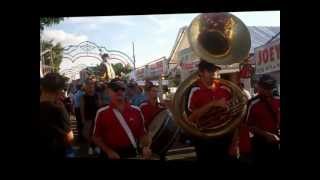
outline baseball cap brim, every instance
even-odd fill
[[[112,82],[108,84],[108,88],[113,89],[111,90],[116,91],[120,89],[125,90],[126,89],[125,84],[124,86],[121,82],[115,81],[117,82]]]
[[[276,85],[276,80],[270,76],[266,75],[265,75],[261,77],[258,82],[258,85],[262,87],[262,88],[269,89],[273,89]]]

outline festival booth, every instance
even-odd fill
[[[260,76],[264,74],[268,74],[274,78],[277,82],[277,89],[280,95],[280,37],[262,46],[255,48],[255,53],[254,57],[255,61],[255,79],[259,79]]]

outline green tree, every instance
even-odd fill
[[[125,74],[127,74],[131,72],[132,70],[132,68],[131,67],[127,65],[128,66],[123,66],[123,64],[119,63],[115,64],[112,64],[112,66],[114,70],[116,75],[121,76],[121,72]]]
[[[61,63],[63,56],[63,48],[60,43],[58,43],[54,45],[52,40],[50,41],[43,41],[41,42],[43,50],[41,51],[46,52],[44,51],[49,50],[48,53],[44,54],[43,59],[44,57],[44,64],[48,65],[53,66],[55,72],[57,72],[59,71],[59,67]]]
[[[58,18],[54,17],[41,17],[40,20],[40,46],[42,47],[42,51],[41,53],[46,51],[47,50],[51,50],[43,56],[44,58],[44,64],[48,65],[52,65],[55,71],[57,72],[59,69],[60,64],[62,60],[63,54],[63,48],[60,43],[58,43],[54,45],[52,41],[46,41],[42,40],[41,36],[44,29],[46,27],[50,26],[54,24],[57,24],[64,20],[63,16]],[[52,49],[52,54],[51,52]]]
[[[41,17],[40,20],[40,31],[42,32],[44,28],[44,27],[48,26],[52,26],[54,24],[59,24],[60,22],[64,20],[64,18],[62,17],[57,17],[59,18],[53,17]]]
[[[125,74],[129,74],[133,69],[131,66],[127,65],[124,67],[124,72]]]

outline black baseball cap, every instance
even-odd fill
[[[108,88],[112,89],[111,90],[116,92],[121,89],[121,90],[125,91],[126,89],[126,88],[123,82],[118,80],[114,81],[112,81],[108,84]]]
[[[262,75],[259,80],[258,83],[259,86],[265,89],[272,89],[276,87],[276,81],[272,76],[265,74],[266,75]]]
[[[210,63],[203,59],[200,59],[200,63],[199,61],[198,67],[199,71],[201,71],[206,70],[210,72],[218,70],[222,70],[220,69],[222,68],[212,63]]]
[[[127,86],[130,87],[135,87],[139,84],[136,83],[138,82],[133,81],[129,82]]]
[[[43,89],[51,92],[55,92],[60,91],[66,88],[67,86],[67,80],[69,79],[57,73],[48,73],[41,79],[40,80],[40,84],[42,88]]]

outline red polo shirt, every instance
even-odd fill
[[[271,110],[267,109],[267,104],[263,101],[261,99],[258,95],[257,97],[252,99],[248,104],[248,111],[247,115],[246,120],[249,126],[253,126],[269,132],[277,134],[278,132],[280,120],[280,97],[278,96],[273,97],[272,101],[270,103]],[[274,113],[274,115],[272,115],[272,110]]]
[[[164,105],[162,104],[157,102],[155,106],[153,105],[148,101],[144,102],[140,105],[140,108],[143,114],[145,122],[145,126],[148,127],[154,118],[161,110],[165,109]]]
[[[113,104],[109,105],[99,109],[97,113],[95,121],[95,125],[93,135],[101,138],[103,142],[111,148],[116,150],[120,149],[124,149],[130,147],[131,143],[125,131],[122,127],[120,123],[117,119],[112,109],[115,108]],[[137,140],[141,137],[147,133],[144,126],[144,119],[140,109],[138,107],[128,104],[126,104],[124,111],[122,115],[127,123],[132,132],[132,133],[136,140]]]
[[[199,80],[195,82],[195,86],[191,89],[188,100],[188,108],[191,113],[192,111],[192,110],[200,108],[205,105],[213,101],[220,100],[218,99],[225,98],[227,101],[231,99],[231,92],[229,88],[223,85],[218,81],[220,80],[214,80],[215,89],[210,89],[205,86],[201,81],[199,78]]]

